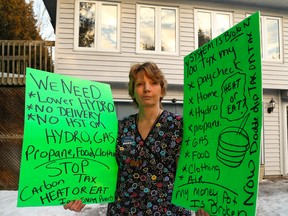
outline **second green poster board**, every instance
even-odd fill
[[[235,215],[248,216],[255,215],[258,187],[258,180],[262,117],[262,89],[261,66],[260,35],[260,14],[258,11],[216,38],[185,57],[184,80],[184,134],[174,187],[172,202],[177,205],[193,210],[202,208],[212,215]]]

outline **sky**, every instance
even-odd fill
[[[48,13],[42,0],[34,0],[34,14],[37,20],[37,26],[41,27],[40,28],[40,33],[43,40],[50,41],[55,41],[55,37],[54,30],[50,21],[50,18]],[[31,1],[29,0],[25,0],[27,3]]]

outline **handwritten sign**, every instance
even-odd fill
[[[260,150],[262,112],[262,93],[260,41],[259,25],[260,15],[258,11],[216,38],[185,57],[184,100],[184,135],[175,182],[172,203],[195,211],[199,208],[203,208],[212,215],[231,215],[248,216],[255,215],[258,189],[258,178]]]
[[[81,200],[85,203],[101,203],[114,202],[118,167],[115,158],[115,154],[117,134],[117,119],[110,86],[106,84],[89,81],[27,68],[25,102],[25,120],[18,196],[18,206],[43,206],[62,205],[72,200]]]

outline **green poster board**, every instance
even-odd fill
[[[118,130],[116,113],[111,90],[109,85],[46,72],[27,68],[26,80],[25,103],[24,133],[18,194],[18,207],[33,206],[52,206],[65,204],[71,200],[81,200],[85,203],[102,203],[113,202],[116,188],[116,182],[118,169],[115,157],[117,134]]]
[[[250,216],[255,215],[258,190],[258,175],[259,169],[262,116],[262,90],[261,65],[259,11],[233,27],[216,38],[185,57],[184,76],[184,134],[174,187],[172,202],[177,205],[196,211],[198,208],[202,208],[212,215],[233,215]]]

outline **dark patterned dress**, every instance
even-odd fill
[[[154,124],[150,132],[144,141],[138,131],[136,122],[137,116],[136,114],[126,117],[119,122],[119,126],[116,156],[119,167],[119,175],[117,184],[116,201],[108,205],[107,215],[115,216],[122,215],[151,215],[155,216],[162,215],[191,215],[190,211],[183,208],[171,204],[173,186],[176,170],[176,159],[179,155],[179,150],[182,140],[182,117],[164,110]]]

